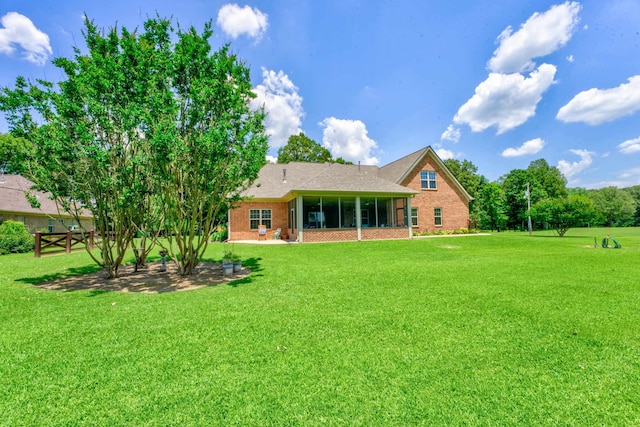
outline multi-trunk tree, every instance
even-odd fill
[[[249,107],[253,95],[248,69],[226,46],[213,53],[208,40],[212,34],[210,22],[200,34],[193,28],[174,31],[169,20],[159,18],[147,20],[141,33],[115,28],[103,33],[88,18],[85,23],[86,50],[75,49],[73,58],[59,58],[52,61],[66,76],[58,85],[40,80],[33,83],[19,77],[14,88],[3,88],[0,97],[0,109],[5,111],[13,135],[34,142],[35,152],[29,176],[40,190],[51,191],[62,209],[79,218],[85,208],[93,215],[96,229],[103,238],[99,254],[95,259],[112,277],[116,276],[128,248],[132,245],[142,249],[142,260],[151,247],[155,236],[162,231],[169,237],[168,249],[182,274],[190,274],[201,258],[220,215],[256,177],[265,160],[267,145],[262,111],[252,111]]]

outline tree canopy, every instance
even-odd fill
[[[10,174],[22,174],[26,172],[28,163],[33,156],[34,146],[32,142],[20,137],[15,137],[9,134],[0,134],[0,170]]]
[[[130,245],[143,245],[146,253],[150,248],[144,241],[134,243],[135,235],[153,236],[163,229],[169,237],[169,252],[183,274],[190,274],[201,258],[220,215],[256,177],[265,160],[267,147],[263,111],[253,111],[249,107],[253,94],[248,68],[225,46],[213,53],[208,40],[212,36],[211,23],[207,23],[200,34],[194,27],[175,31],[168,19],[157,18],[146,20],[142,33],[114,27],[103,33],[89,19],[85,20],[86,53],[75,47],[73,58],[57,58],[53,62],[66,77],[57,86],[41,79],[33,83],[19,77],[13,89],[3,87],[0,97],[0,109],[6,112],[12,134],[34,142],[36,148],[30,177],[41,190],[50,191],[64,210],[77,217],[83,208],[92,211],[97,231],[104,237],[97,262],[114,277]]]
[[[562,238],[571,227],[588,226],[597,218],[598,214],[597,209],[593,201],[589,197],[581,195],[573,195],[566,198],[547,199],[539,202],[532,208],[531,213],[533,220],[541,224],[545,224],[556,230],[557,234]]]
[[[277,163],[303,162],[322,163],[332,161],[332,156],[330,151],[313,140],[307,137],[304,133],[301,132],[297,135],[292,135],[290,136],[286,145],[278,149]]]

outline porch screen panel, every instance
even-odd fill
[[[376,198],[368,198],[362,197],[360,205],[361,213],[362,227],[376,227]]]
[[[322,210],[324,217],[324,227],[329,228],[339,228],[340,224],[339,211],[339,201],[337,197],[333,198],[329,197],[323,197],[321,200]]]
[[[324,220],[324,216],[321,210],[321,199],[317,197],[303,197],[303,227],[312,229],[319,228],[323,228]]]
[[[356,228],[356,212],[355,210],[356,206],[355,202],[355,198],[341,198],[340,201],[341,224],[341,228]]]

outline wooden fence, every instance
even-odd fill
[[[90,249],[94,248],[94,240],[96,236],[95,232],[92,230],[86,233],[78,232],[57,232],[46,233],[36,232],[35,237],[35,247],[34,249],[35,257],[38,258],[44,255],[64,252],[69,254],[72,250],[85,249],[85,240],[88,239]]]

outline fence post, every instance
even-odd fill
[[[41,254],[41,232],[37,231],[35,235],[34,255],[36,258],[40,258]]]
[[[71,232],[69,231],[67,231],[66,236],[66,252],[67,254],[71,252]]]

